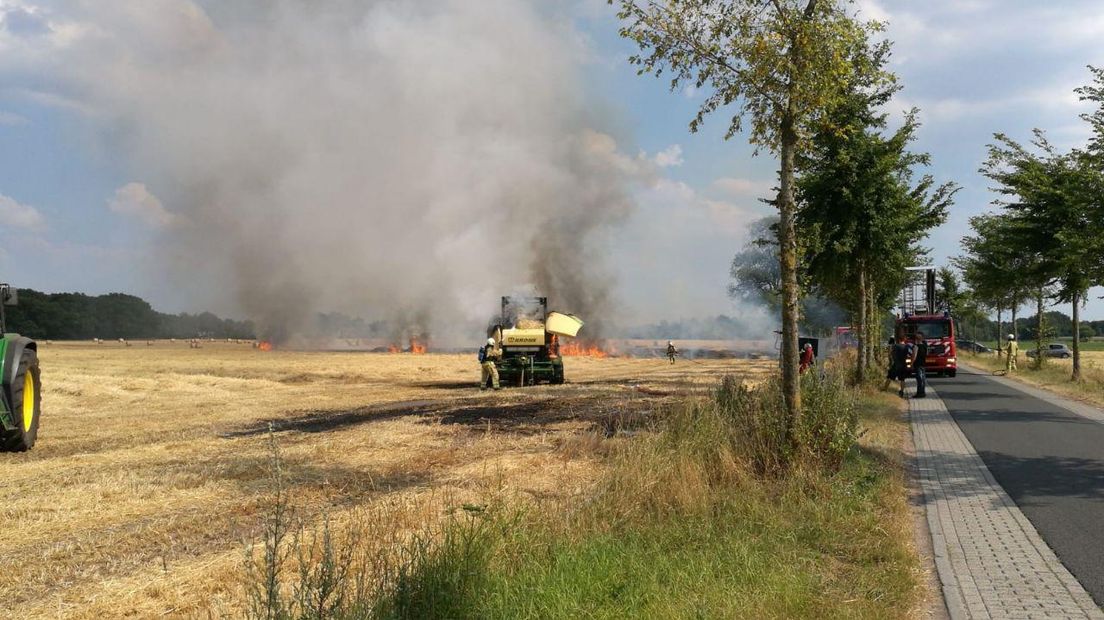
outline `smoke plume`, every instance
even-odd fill
[[[628,184],[647,172],[639,159],[623,156],[586,95],[578,70],[586,51],[567,17],[540,0],[330,0],[92,2],[22,2],[21,7],[44,26],[22,36],[50,40],[52,55],[34,61],[62,79],[49,95],[81,108],[101,139],[172,215],[157,246],[162,273],[200,304],[235,308],[254,319],[269,338],[290,339],[320,310],[427,323],[437,341],[467,325],[482,325],[502,294],[527,286],[549,298],[551,306],[594,320],[609,312],[611,280],[600,251],[606,231],[629,214]],[[477,331],[457,335],[457,342],[480,336]]]

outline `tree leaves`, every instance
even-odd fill
[[[884,29],[879,22],[855,20],[845,9],[846,3],[835,0],[810,1],[786,0],[608,0],[619,7],[618,14],[623,23],[619,34],[634,41],[642,51],[629,58],[641,74],[671,75],[670,86],[674,91],[690,84],[707,93],[689,127],[695,133],[713,112],[734,105],[725,137],[730,139],[743,129],[744,120],[750,122],[750,142],[775,154],[781,151],[781,120],[795,113],[800,116],[797,128],[802,139],[811,135],[811,128],[823,122],[827,112],[855,83],[893,84],[895,77],[882,70],[882,63],[871,59],[887,54],[889,43],[872,43],[869,36]]]

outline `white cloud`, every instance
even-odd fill
[[[7,196],[0,194],[0,224],[36,232],[42,231],[45,227],[45,221],[41,214],[33,207],[22,204]]]
[[[683,150],[680,145],[676,144],[670,146],[666,149],[656,154],[652,160],[660,168],[676,167],[680,166],[684,163],[683,156]]]
[[[1080,101],[1074,89],[1081,84],[1074,82],[1060,82],[1053,85],[1021,90],[1010,95],[999,97],[966,99],[958,97],[924,97],[913,99],[903,96],[897,96],[887,106],[896,120],[899,116],[895,112],[916,107],[920,110],[921,119],[925,121],[945,122],[1021,114],[1037,114],[1041,112],[1053,112],[1075,120],[1079,113],[1091,109],[1090,104]]]
[[[735,238],[741,238],[747,233],[749,225],[764,216],[761,214],[726,201],[705,200],[704,205],[708,210],[710,221],[721,230],[731,235]]]
[[[684,182],[662,178],[641,197],[643,202],[663,206],[664,216],[654,221],[660,225],[658,229],[667,233],[676,230],[689,235],[707,237],[719,235],[725,238],[742,238],[751,222],[762,217],[750,200],[716,200],[704,197],[692,187]]]
[[[601,164],[619,172],[627,178],[646,185],[656,182],[656,166],[643,150],[634,158],[622,151],[614,138],[608,134],[589,129],[583,131],[580,138],[584,152]]]
[[[163,228],[173,223],[175,216],[166,210],[159,199],[150,192],[144,184],[133,182],[117,189],[113,198],[108,201],[108,208],[115,213],[136,218],[152,228]]]
[[[767,181],[728,177],[724,177],[714,181],[711,185],[714,190],[726,196],[736,197],[770,198],[774,193],[774,181]]]

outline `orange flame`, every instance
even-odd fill
[[[559,348],[561,356],[591,357],[596,358],[608,358],[612,353],[600,347],[595,343],[585,343],[577,341],[570,341],[572,342],[562,343]]]
[[[427,351],[427,345],[415,338],[410,338],[410,352],[413,354],[425,354]]]
[[[393,354],[400,353],[401,351],[400,347],[396,344],[392,344],[388,346],[388,352]]]
[[[268,352],[273,350],[273,343],[266,341],[261,341],[257,347],[260,351]]]

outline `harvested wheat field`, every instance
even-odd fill
[[[4,477],[0,513],[9,533],[0,539],[0,590],[9,617],[222,616],[240,612],[245,545],[257,535],[273,493],[271,438],[278,445],[291,504],[308,522],[326,513],[333,522],[350,511],[372,507],[411,527],[439,517],[443,505],[503,492],[560,500],[584,493],[601,475],[602,443],[633,440],[619,429],[634,426],[678,396],[705,392],[726,372],[754,379],[769,371],[771,362],[736,360],[682,361],[672,366],[659,359],[566,359],[567,385],[478,392],[478,366],[472,355],[434,355],[257,351],[246,345],[205,343],[202,349],[166,342],[129,348],[117,343],[56,343],[40,348],[44,387],[42,423],[37,446],[28,454],[0,454]]]

